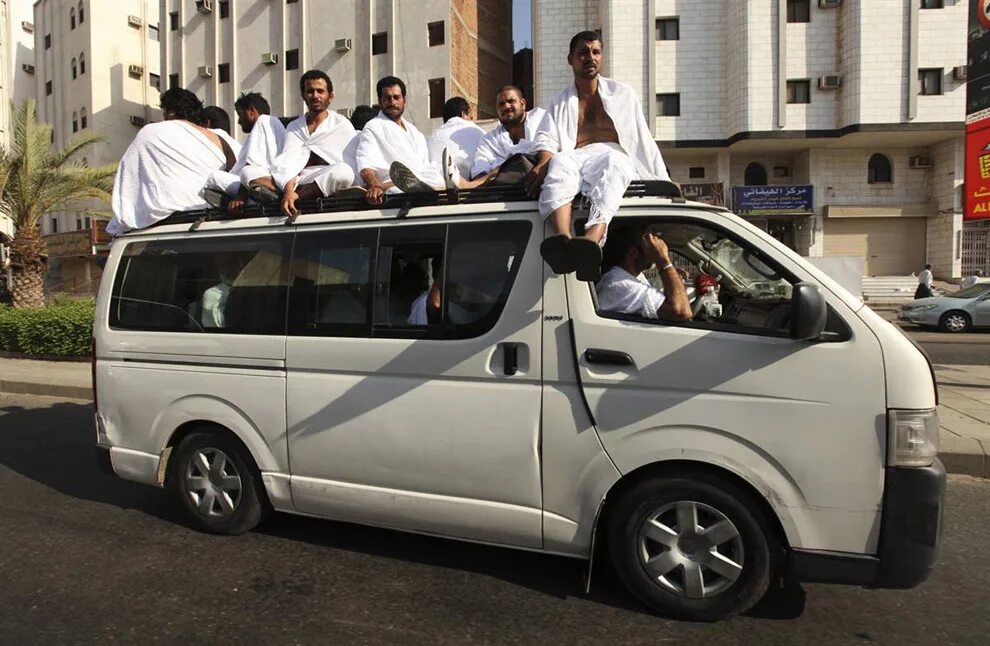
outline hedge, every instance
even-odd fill
[[[35,356],[62,356],[69,357],[89,355],[95,306],[94,299],[77,300],[69,299],[59,299],[50,305],[42,308],[15,309],[0,305],[0,350]]]

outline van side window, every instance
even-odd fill
[[[288,322],[288,334],[302,336],[368,336],[370,332],[371,292],[370,281],[372,261],[379,233],[377,228],[342,230],[298,232],[291,271],[291,292]]]
[[[116,329],[169,332],[284,335],[289,252],[291,248],[291,233],[272,236],[241,236],[230,238],[173,239],[130,243],[124,251],[118,266],[111,298],[110,326]]]
[[[692,306],[693,318],[679,325],[733,332],[786,336],[789,329],[793,278],[781,271],[760,251],[716,228],[694,221],[663,220],[648,226],[660,232],[670,251],[671,259],[685,279],[685,284]],[[652,267],[643,271],[642,276],[653,288],[663,290],[658,268]],[[640,319],[631,313],[606,311],[599,308],[599,315],[610,318]],[[614,280],[598,282],[596,304],[601,298],[601,291],[608,284],[615,285]],[[603,276],[609,276],[608,272],[621,270],[603,266]],[[613,252],[605,257],[618,258],[623,254]],[[618,219],[615,226],[631,222]],[[635,224],[646,225],[645,221],[637,219]]]

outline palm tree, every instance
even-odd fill
[[[12,219],[16,230],[11,245],[11,259],[13,270],[12,298],[14,307],[33,307],[44,305],[44,278],[47,261],[46,244],[40,233],[39,221],[45,214],[67,208],[85,200],[94,199],[109,202],[117,163],[92,168],[76,160],[74,156],[105,137],[94,133],[84,133],[72,138],[63,150],[55,150],[51,143],[52,126],[37,122],[35,101],[29,100],[12,111],[12,138],[7,148],[0,148],[0,210]],[[89,208],[85,211],[99,215]]]

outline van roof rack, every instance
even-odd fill
[[[328,197],[296,202],[299,215],[398,208],[400,218],[405,217],[413,207],[459,204],[479,204],[483,203],[533,201],[521,184],[507,186],[490,186],[474,189],[440,191],[433,193],[415,193],[385,194],[382,206],[370,206],[362,196]],[[223,209],[210,208],[175,212],[144,229],[169,224],[191,224],[190,231],[196,230],[203,222],[240,220],[254,218],[285,218],[278,205],[254,204],[243,208],[239,213],[232,214]],[[680,203],[685,201],[677,185],[668,180],[632,181],[625,192],[624,197],[664,197]]]

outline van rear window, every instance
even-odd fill
[[[197,238],[188,240],[176,239],[131,243],[126,247],[118,267],[111,298],[110,327],[117,329],[167,332],[284,335],[285,327],[291,234],[277,235]]]

